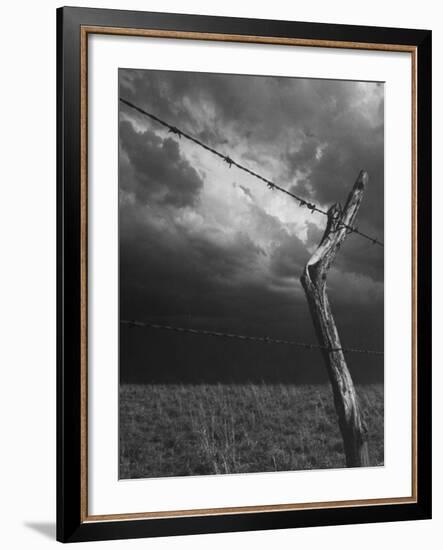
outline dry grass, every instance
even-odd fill
[[[120,390],[120,478],[134,478],[296,470],[345,467],[343,449],[329,385],[315,385],[247,384],[241,385],[220,384],[216,385],[123,385]],[[369,429],[371,465],[383,465],[384,430],[383,385],[375,384],[357,387]]]

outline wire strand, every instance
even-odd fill
[[[278,185],[274,182],[241,164],[232,159],[232,158],[209,146],[187,133],[163,120],[157,116],[141,108],[125,99],[120,97],[120,101],[127,106],[148,117],[168,129],[170,133],[176,134],[179,138],[183,137],[220,158],[229,165],[229,169],[233,166],[245,172],[266,184],[270,190],[277,190],[293,198],[298,202],[300,207],[307,207],[312,213],[316,212],[328,217],[328,212],[317,205],[297,195]],[[368,240],[374,245],[385,246],[382,242],[376,238],[366,234],[357,228],[344,223],[340,221],[340,226],[346,229],[348,233],[354,233]]]
[[[134,320],[120,320],[120,323],[128,326],[131,328],[146,328],[170,331],[187,334],[226,338],[248,341],[264,344],[287,345],[298,347],[311,350],[321,350],[330,352],[357,353],[375,355],[384,355],[383,351],[343,347],[339,348],[335,348],[285,339],[274,338],[267,336],[255,336],[229,333],[199,329],[182,327],[152,323]]]

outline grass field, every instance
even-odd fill
[[[215,385],[121,385],[120,393],[120,478],[134,478],[295,470],[345,467],[343,449],[329,384],[315,385],[248,384],[240,385],[219,384]],[[368,427],[371,465],[382,465],[384,458],[384,411],[383,384],[374,384],[357,387]]]

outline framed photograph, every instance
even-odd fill
[[[57,539],[65,542],[420,519],[431,518],[431,31],[80,8],[60,8],[57,13],[58,133],[58,408]]]

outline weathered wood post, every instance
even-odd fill
[[[306,294],[319,343],[323,347],[322,352],[326,365],[332,387],[335,406],[343,441],[347,467],[369,466],[369,460],[366,424],[362,416],[358,399],[350,373],[348,369],[326,291],[326,280],[328,271],[340,247],[347,235],[349,228],[354,226],[354,222],[363,197],[365,187],[368,181],[368,176],[365,171],[361,171],[349,195],[343,211],[337,203],[328,210],[328,219],[326,228],[320,244],[305,266],[301,281]]]

